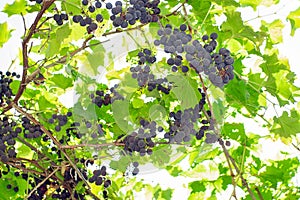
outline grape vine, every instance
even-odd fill
[[[254,93],[269,90],[243,82],[241,63],[244,55],[236,47],[241,40],[253,52],[261,41],[249,42],[243,31],[247,29],[251,33],[246,26],[235,32],[225,29],[232,26],[230,20],[239,18],[236,13],[230,13],[225,2],[212,1],[203,14],[201,8],[192,1],[186,1],[140,0],[112,1],[97,0],[63,1],[23,0],[24,8],[14,9],[8,5],[5,9],[9,16],[15,14],[22,15],[25,33],[22,39],[20,69],[16,70],[0,71],[0,188],[5,199],[133,199],[134,191],[142,191],[140,184],[133,185],[149,165],[156,169],[166,168],[173,176],[183,175],[194,176],[204,159],[208,163],[209,167],[219,169],[219,180],[211,180],[207,185],[221,184],[224,191],[230,184],[234,188],[231,196],[237,198],[236,187],[244,188],[248,199],[263,199],[260,190],[270,192],[267,188],[256,186],[251,176],[258,178],[258,174],[263,174],[265,179],[269,174],[260,171],[263,167],[268,170],[274,166],[261,165],[256,162],[256,155],[247,150],[253,141],[245,132],[244,126],[238,123],[225,121],[225,115],[259,117],[264,119],[264,115],[255,115],[265,107],[255,103],[267,99],[266,95],[252,97]],[[228,19],[225,26],[218,27],[206,18],[213,18],[213,13],[217,13],[222,8]],[[201,199],[204,185],[200,180],[189,184],[189,189],[194,189],[190,199]],[[153,188],[152,193],[158,200],[167,196],[168,190]],[[274,117],[275,125],[270,128],[279,133],[285,121]],[[178,164],[187,157],[191,168],[185,172]],[[38,13],[28,29],[27,13]],[[257,163],[245,170],[244,163],[249,163],[247,155]],[[248,81],[269,81],[256,74]],[[234,96],[244,90],[252,90],[240,99]],[[268,65],[262,68],[262,74],[270,77]],[[70,91],[75,93],[72,97],[62,100]],[[284,73],[290,81],[294,79],[292,74]],[[256,34],[255,38],[264,38],[268,36]],[[283,68],[276,71],[276,76],[281,75]],[[241,109],[236,109],[237,104],[245,106]],[[126,45],[126,54],[120,51]],[[290,93],[278,95],[281,99]],[[270,45],[273,38],[268,40],[266,46]],[[275,89],[266,93],[273,95]],[[250,112],[251,106],[258,110]],[[296,110],[291,116],[297,118]],[[125,187],[133,189],[124,192]],[[274,78],[271,82],[278,86]],[[226,106],[233,109],[227,112]]]

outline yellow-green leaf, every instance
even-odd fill
[[[20,14],[22,13],[23,15],[27,13],[26,10],[26,1],[24,0],[15,0],[13,4],[6,4],[3,10],[3,12],[7,13],[9,17],[10,16],[16,14]]]
[[[6,43],[9,39],[11,35],[6,22],[2,24],[0,24],[0,48],[2,47],[4,43]]]
[[[291,26],[291,36],[293,36],[297,28],[298,29],[300,26],[300,6],[299,8],[289,14],[287,18],[290,22]]]

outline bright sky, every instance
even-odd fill
[[[260,24],[260,20],[264,20],[270,22],[276,19],[281,19],[285,26],[283,29],[283,43],[278,45],[280,52],[280,56],[288,58],[291,66],[291,70],[297,74],[297,77],[300,77],[299,55],[300,49],[300,30],[296,31],[294,38],[290,36],[290,25],[286,18],[289,12],[294,10],[300,6],[300,1],[294,0],[283,0],[278,4],[267,8],[265,7],[259,6],[255,12],[250,8],[244,8],[238,9],[242,12],[243,19],[247,20],[252,19],[258,16],[265,16],[248,22],[255,28],[259,28]],[[1,60],[0,63],[0,70],[6,71],[11,64],[12,60],[16,59],[19,50],[16,48],[21,46],[21,42],[20,37],[24,32],[23,24],[21,16],[13,16],[8,18],[6,14],[0,12],[0,23],[8,21],[9,28],[16,29],[12,33],[12,37],[4,47],[0,49]],[[176,188],[172,199],[177,200],[182,200],[187,199],[189,192],[187,188],[187,183],[191,180],[184,177],[171,177],[166,170],[161,170],[158,172],[138,175],[138,178],[144,179],[148,182],[154,184],[159,183],[165,190],[167,187]],[[266,159],[270,158],[277,159],[280,154],[280,150],[284,150],[296,155],[297,152],[293,148],[283,145],[279,142],[264,141],[264,145],[262,145],[261,156]],[[0,0],[0,11],[6,3],[12,3],[14,0]],[[222,195],[222,199],[228,199],[231,193],[231,187]],[[253,124],[244,121],[247,130],[253,131]],[[27,27],[30,27],[30,20],[34,19],[35,15],[31,14],[27,19]],[[251,67],[254,62],[253,58],[244,63],[246,66]],[[13,66],[13,70],[21,71],[17,61]],[[143,199],[145,194],[141,194],[137,196],[137,199]],[[279,147],[277,150],[273,148],[271,153],[270,150],[271,145]],[[297,86],[300,86],[300,79],[296,79]],[[260,126],[255,130],[264,131]],[[220,21],[225,20],[221,16]],[[183,168],[187,165],[183,163]],[[296,181],[300,184],[299,180]],[[242,192],[238,194],[242,195]]]

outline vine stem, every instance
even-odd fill
[[[254,194],[250,188],[247,181],[246,180],[242,175],[241,172],[236,164],[234,159],[230,156],[228,151],[225,146],[223,141],[219,143],[222,147],[224,153],[231,172],[233,174],[230,163],[232,163],[233,166],[236,172],[241,175],[240,176],[243,184],[246,187],[249,194],[253,200],[256,200],[256,198],[254,195]],[[216,120],[209,97],[207,93],[207,88],[206,88],[202,77],[200,73],[198,73],[202,86],[202,90],[203,88],[205,95],[206,93],[206,97],[209,108],[211,112],[211,118],[214,124],[215,123],[215,118]],[[215,129],[215,132],[220,139],[221,139],[220,131],[214,125]]]
[[[26,173],[30,172],[35,174],[44,175],[46,174],[44,172],[36,171],[38,170],[28,169],[27,168],[20,166],[22,165],[13,162],[9,162],[6,164],[8,164],[15,167],[15,168],[19,169],[24,172],[28,172]],[[19,163],[21,162],[19,161],[18,161]]]
[[[13,102],[12,104],[13,108],[17,110],[17,111],[25,116],[32,122],[36,125],[40,126],[41,130],[47,135],[64,155],[66,157],[70,164],[75,170],[78,174],[81,179],[82,179],[89,189],[90,189],[90,186],[87,181],[84,177],[80,171],[77,167],[75,163],[74,163],[66,152],[61,146],[62,146],[58,140],[53,136],[51,132],[47,129],[38,121],[30,114],[25,111],[20,107]]]
[[[247,190],[249,193],[250,197],[254,200],[256,200],[256,196],[255,198],[254,194],[250,188],[245,178],[243,177],[241,172],[236,164],[235,160],[230,156],[228,151],[225,146],[224,143],[221,143],[222,148],[224,153],[225,153],[226,157],[228,157],[229,158],[237,173],[239,174],[243,184],[247,189]]]
[[[22,51],[23,63],[23,67],[22,78],[20,86],[16,95],[13,101],[8,106],[4,108],[3,113],[4,113],[12,108],[13,104],[14,103],[18,102],[19,99],[23,93],[26,87],[25,80],[26,82],[27,72],[27,71],[29,67],[28,55],[28,51],[27,46],[28,48],[28,43],[33,35],[40,20],[47,9],[53,4],[55,0],[47,0],[49,1],[44,1],[44,2],[41,9],[38,13],[33,23],[30,28],[28,33],[24,38],[22,42]]]
[[[72,149],[84,147],[90,147],[97,148],[111,146],[113,145],[118,146],[124,146],[124,144],[123,143],[113,142],[115,143],[111,143],[97,144],[86,144],[70,145],[62,145],[61,148],[64,149]]]
[[[45,169],[41,166],[39,164],[37,160],[32,160],[24,158],[12,158],[12,160],[20,162],[23,161],[29,162],[36,166],[38,168],[43,171],[45,171]]]
[[[26,198],[27,200],[42,184],[44,183],[53,175],[59,170],[58,166],[54,171],[49,174],[45,179],[38,184],[36,186],[28,195]]]

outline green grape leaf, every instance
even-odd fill
[[[200,95],[198,91],[198,83],[194,80],[187,76],[173,75],[168,75],[167,78],[169,82],[173,82],[174,83],[174,87],[172,88],[171,92],[174,93],[176,98],[180,101],[180,105],[182,110],[193,107],[198,103],[200,99]]]
[[[54,76],[49,79],[47,79],[51,82],[53,82],[53,85],[60,88],[65,90],[66,89],[73,86],[73,81],[72,79],[67,77],[62,74],[55,74]]]
[[[294,36],[296,29],[300,28],[300,7],[295,10],[289,13],[288,17],[286,18],[290,21],[291,27],[291,36]]]
[[[244,107],[253,115],[255,115],[255,112],[259,109],[259,105],[258,100],[259,94],[255,88],[251,87],[251,85],[241,80],[233,79],[226,87],[225,89],[226,99],[228,103],[240,110],[240,109]]]
[[[63,25],[58,28],[55,35],[57,36],[55,37],[58,43],[62,43],[65,39],[69,37],[72,31],[72,28],[71,30],[68,23],[67,23]]]
[[[23,145],[21,145],[17,148],[18,152],[18,157],[29,159],[32,159],[34,154],[34,153],[30,148],[25,145],[21,144]]]
[[[278,19],[279,20],[275,20],[271,23],[268,23],[262,20],[262,26],[266,28],[264,29],[270,33],[268,36],[273,44],[277,44],[283,42],[283,38],[282,31],[284,27],[284,25],[282,21]]]
[[[72,13],[72,15],[76,15],[81,14],[82,11],[80,6],[81,2],[81,0],[69,0],[65,1],[62,1],[62,6],[63,10],[67,11],[68,13]]]
[[[52,57],[53,56],[58,53],[59,50],[61,46],[61,43],[59,42],[57,42],[56,38],[52,38],[54,39],[50,39],[48,47],[46,50],[45,56],[48,58]]]
[[[165,168],[169,171],[170,175],[174,176],[175,177],[180,175],[180,174],[183,170],[179,167],[175,166],[177,167],[170,166],[168,166]]]
[[[3,178],[1,178],[0,181],[0,191],[4,191],[6,192],[1,192],[0,200],[2,200],[13,199],[11,198],[15,199],[16,194],[13,189],[9,190],[8,191],[7,186],[9,183],[7,182],[9,181]]]
[[[50,102],[44,97],[46,96],[40,96],[38,102],[39,108],[42,112],[43,111],[47,110],[51,108],[56,108],[56,106]]]
[[[130,106],[129,101],[125,100],[123,101],[114,101],[112,105],[112,107],[113,117],[118,126],[122,131],[126,132],[130,130],[130,126],[129,126],[128,122],[132,120],[130,119],[129,104]]]
[[[273,132],[281,137],[283,137],[287,138],[297,134],[298,133],[300,133],[300,117],[299,113],[295,110],[294,109],[289,112],[291,112],[290,115],[285,111],[280,117],[276,117],[276,116],[273,118],[274,122],[273,126],[271,130]]]
[[[88,61],[89,68],[87,69],[89,69],[89,73],[93,74],[94,75],[98,74],[98,67],[102,66],[104,65],[104,61],[105,55],[104,53],[105,51],[101,52],[99,52],[87,53],[86,57]]]
[[[222,128],[222,133],[223,135],[228,137],[234,140],[242,141],[246,139],[245,128],[244,129],[244,124],[240,123],[225,123],[223,127]]]
[[[24,0],[15,0],[13,4],[6,4],[3,10],[3,12],[7,13],[9,17],[10,16],[11,16],[15,14],[19,14],[18,15],[22,13],[23,15],[27,13],[26,10],[26,1]]]
[[[220,100],[216,100],[218,101],[214,101],[213,104],[213,110],[215,117],[216,120],[218,124],[222,124],[224,120],[225,111],[224,102]]]
[[[140,108],[144,106],[144,100],[141,99],[137,97],[138,98],[134,98],[132,101],[133,108]]]
[[[131,162],[129,157],[125,156],[127,157],[124,156],[122,157],[117,161],[112,160],[110,163],[110,167],[113,169],[123,171],[125,171],[130,162]]]
[[[7,42],[11,36],[11,30],[8,29],[8,27],[7,22],[3,23],[0,23],[0,49],[3,45],[3,44]]]
[[[203,193],[206,189],[205,182],[201,181],[192,181],[194,182],[190,182],[188,185],[190,186],[188,187],[192,189],[192,193],[200,192],[202,191]]]
[[[165,200],[173,199],[172,198],[173,189],[165,189],[167,190],[162,190],[161,193],[161,198]]]
[[[256,7],[260,5],[260,3],[264,0],[240,0],[240,4],[243,6],[250,6],[254,8],[255,11],[256,9]]]
[[[194,14],[199,17],[203,17],[204,20],[204,18],[207,14],[210,9],[211,3],[211,1],[207,0],[195,0],[193,1],[188,1],[188,5],[189,4],[192,6]]]

